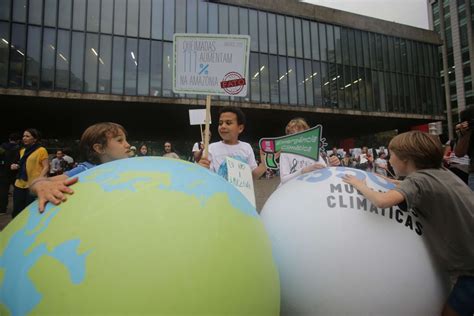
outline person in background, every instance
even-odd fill
[[[67,165],[67,163],[64,158],[64,155],[62,150],[56,150],[56,155],[54,159],[52,159],[50,167],[50,173],[49,171],[50,176],[54,176],[62,174],[65,170]]]
[[[341,165],[345,167],[353,167],[353,160],[350,153],[346,153],[344,157],[341,161]]]
[[[470,159],[469,167],[468,184],[470,188],[474,191],[474,138],[472,135],[472,131],[474,127],[474,104],[460,113],[461,122],[455,126],[458,140],[454,149],[455,155],[458,157],[463,157],[466,155],[468,155]]]
[[[164,152],[163,157],[176,159],[180,159],[180,158],[174,151],[171,142],[167,141],[164,144]]]
[[[380,151],[379,157],[374,161],[374,167],[375,173],[379,174],[385,177],[387,177],[388,171],[388,166],[386,158],[386,154],[384,152]]]
[[[193,145],[192,152],[194,162],[198,163],[202,156],[204,149],[204,145],[203,141],[204,139],[204,135],[205,131],[203,131],[202,138],[202,140],[197,142]],[[210,140],[212,135],[210,129],[209,131],[209,138]]]
[[[142,144],[140,147],[138,154],[138,156],[146,156],[150,155],[148,153],[148,148],[146,144]]]
[[[13,133],[9,135],[9,141],[0,145],[0,214],[6,214],[7,210],[8,202],[8,198],[10,186],[14,184],[16,173],[11,169],[11,165],[19,160],[19,149],[20,135],[17,133]]]
[[[129,157],[132,158],[132,157],[136,157],[137,155],[137,148],[135,146],[131,146],[130,149]]]
[[[14,218],[36,198],[30,194],[29,187],[37,178],[43,178],[48,174],[49,168],[48,152],[40,143],[40,132],[32,127],[24,131],[22,139],[24,148],[20,150],[20,159],[18,163],[14,163],[10,166],[12,170],[18,170],[17,180],[15,180],[13,198],[13,209],[12,218]]]

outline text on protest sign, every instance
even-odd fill
[[[228,173],[228,181],[238,189],[247,199],[251,203],[253,207],[256,207],[255,193],[254,190],[252,173],[251,169],[249,165],[233,158],[227,157],[226,161]]]
[[[248,69],[249,59],[250,37],[246,35],[227,35],[205,34],[174,34],[173,92],[178,93],[201,94],[212,95],[237,96],[246,96],[248,89]]]
[[[275,138],[261,138],[259,142],[260,149],[266,153],[266,157],[265,162],[268,168],[273,169],[278,169],[278,166],[275,154],[278,152],[295,154],[318,161],[319,160],[322,131],[322,125],[317,125],[317,126],[299,133]]]

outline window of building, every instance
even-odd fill
[[[9,32],[9,24],[5,22],[0,22],[0,86],[6,87],[7,85],[8,64],[9,46],[10,41]],[[0,9],[4,9],[5,5],[1,6],[0,5]]]
[[[125,91],[124,91],[126,95],[137,95],[137,78],[138,56],[138,47],[137,39],[127,38],[126,44],[125,63]]]
[[[408,72],[407,63],[408,56],[407,53],[407,45],[405,40],[404,39],[400,39],[400,43],[401,61],[401,70],[403,73],[407,73]]]
[[[291,17],[285,17],[286,21],[286,30],[287,48],[287,52],[288,56],[295,56],[295,50],[294,31],[294,19]]]
[[[222,34],[228,34],[229,32],[229,7],[226,5],[219,5],[219,33]]]
[[[26,72],[25,87],[35,89],[39,87],[40,78],[40,74],[41,46],[41,28],[36,26],[29,26],[28,29],[27,50],[26,67]]]
[[[348,34],[349,50],[350,59],[350,63],[352,66],[356,66],[357,64],[357,57],[358,59],[356,48],[355,35],[355,31],[351,29],[347,29]]]
[[[151,53],[150,76],[150,95],[155,96],[161,96],[162,70],[162,42],[158,41],[152,41],[151,48]]]
[[[173,35],[175,32],[174,28],[175,20],[174,21],[175,15],[175,4],[174,0],[164,0],[164,12],[163,16],[164,30],[164,37],[163,35],[164,40],[172,41],[173,39]],[[214,4],[216,11],[214,16],[217,24],[217,5]],[[216,27],[215,33],[217,33],[217,29]]]
[[[96,34],[87,33],[86,38],[85,64],[84,79],[84,91],[89,92],[97,92],[97,78],[98,64],[99,44],[98,35]]]
[[[367,111],[372,111],[374,107],[373,108],[374,97],[373,92],[372,71],[368,69],[366,69],[366,82],[365,80],[366,91]]]
[[[94,32],[98,32],[99,30],[99,23],[100,5],[100,1],[92,0],[88,0],[87,9],[87,31]]]
[[[56,50],[56,34],[54,29],[50,28],[44,28],[43,31],[42,59],[41,68],[41,78],[40,87],[44,89],[53,89],[54,75],[54,69]]]
[[[353,84],[353,82],[351,72],[351,67],[347,65],[345,66],[344,67],[343,84],[341,88],[343,89],[345,96],[345,108],[351,109],[353,108],[354,100],[352,96]]]
[[[285,21],[285,17],[278,14],[277,19],[277,25],[278,33],[277,31],[278,37],[278,54],[282,55],[286,55],[286,40]]]
[[[349,46],[348,33],[346,28],[342,28],[341,33],[342,49],[342,53],[343,61],[344,65],[350,65],[350,59]]]
[[[382,40],[382,35],[378,34],[375,34],[376,52],[376,68],[380,70],[384,69],[383,68],[383,59]]]
[[[314,73],[312,68],[312,64],[310,60],[304,60],[304,71],[305,69],[304,79],[303,83],[305,87],[306,103],[307,106],[313,106],[314,104],[313,91],[313,83],[312,79]]]
[[[198,2],[198,10],[197,12],[198,16],[197,20],[198,26],[198,33],[206,33],[208,28],[208,9],[207,2],[200,0]]]
[[[269,55],[269,67],[268,72],[269,70],[270,90],[270,99],[271,103],[275,103],[275,104],[279,103],[279,85],[278,64],[278,60],[277,56],[273,55]]]
[[[273,14],[269,13],[268,16],[268,26],[269,46],[269,53],[273,54],[277,54],[278,53],[277,48],[278,43],[277,42],[277,29],[276,16]],[[308,40],[308,44],[309,46],[309,42]]]
[[[251,101],[256,102],[260,102],[260,77],[259,79],[260,74],[258,57],[258,53],[251,53],[250,56],[249,65],[250,81],[250,89]]]
[[[113,46],[112,79],[112,94],[123,94],[124,84],[124,73],[125,65],[124,67],[125,53],[125,37],[114,36],[113,41]]]
[[[98,92],[108,94],[111,92],[111,68],[112,64],[111,63],[112,41],[112,37],[109,35],[100,35],[100,50],[98,58],[99,62]]]
[[[172,76],[173,54],[173,50],[172,43],[165,43],[167,42],[163,43],[163,77],[162,75],[163,81],[162,85],[163,87],[163,96],[167,97],[171,97],[173,96],[172,87]]]
[[[139,0],[127,0],[127,25],[126,30],[127,36],[131,36],[136,37],[138,34],[138,24],[139,4]],[[178,4],[178,0],[176,0],[177,2]]]
[[[240,34],[247,35],[249,34],[249,26],[248,9],[244,8],[239,8],[239,24]]]
[[[309,59],[311,59],[311,33],[309,29],[309,21],[304,20],[303,23],[303,42],[304,58]]]
[[[269,72],[268,55],[266,54],[260,54],[260,66],[259,71],[261,94],[261,102],[266,103],[270,102],[270,91],[269,76]]]
[[[402,71],[401,60],[401,53],[400,40],[399,38],[395,38],[394,40],[395,54],[395,68],[397,72],[401,72]]]
[[[157,39],[162,39],[163,37],[163,0],[152,0],[152,38]],[[207,18],[206,20],[206,26],[207,24]],[[207,26],[206,29],[207,31]]]
[[[312,58],[315,60],[320,60],[320,52],[319,37],[319,33],[318,24],[315,22],[311,22],[311,44],[312,50],[311,48],[312,54]]]
[[[140,37],[149,38],[150,36],[151,13],[152,12],[151,5],[151,0],[143,0],[139,1],[139,35]],[[195,30],[192,32],[194,33],[197,31]]]
[[[334,28],[332,25],[328,25],[326,26],[327,36],[327,43],[328,57],[328,61],[332,63],[336,62],[335,61],[335,56],[334,37]]]
[[[296,60],[293,58],[288,58],[288,74],[289,94],[289,103],[293,105],[296,105],[298,101],[297,95],[298,95],[297,87],[296,66]]]
[[[351,67],[352,73],[352,100],[353,98],[352,104],[352,108],[355,109],[360,109],[360,90],[359,92],[360,84],[360,78],[357,67]]]
[[[39,0],[34,1],[29,1],[28,20],[29,24],[34,24],[41,25],[42,23],[43,5],[42,1],[37,1]]]
[[[369,41],[369,37],[367,32],[361,32],[362,39],[362,43],[364,59],[364,67],[366,68],[370,68],[370,57],[369,52],[370,48]]]
[[[330,88],[329,84],[330,84],[329,80],[328,69],[327,63],[321,62],[321,73],[322,93],[322,101],[323,107],[329,107],[330,105]]]
[[[355,40],[356,46],[357,61],[357,65],[361,67],[363,66],[364,60],[362,44],[362,40],[361,33],[359,30],[355,30],[354,33]]]
[[[296,57],[302,58],[303,56],[303,51],[302,34],[302,30],[301,19],[294,18],[294,25],[295,43],[295,47]]]
[[[392,105],[393,106],[392,111],[394,112],[398,112],[398,97],[399,93],[397,89],[397,77],[395,73],[391,73],[390,76],[391,76],[390,80],[391,84]]]
[[[73,3],[73,15],[72,13],[73,21],[73,29],[76,30],[84,30],[85,28],[86,5],[86,0],[74,0]],[[116,5],[115,3],[116,10],[118,9],[119,5],[119,0],[116,0]],[[123,14],[124,16],[125,14],[125,9],[124,7]],[[124,2],[127,0],[121,0]],[[116,15],[116,19],[118,18]]]
[[[327,48],[326,29],[326,25],[321,23],[319,23],[319,34],[320,54],[320,60],[323,61],[327,61]],[[323,66],[320,67],[323,68]]]
[[[334,28],[335,50],[336,58],[336,63],[341,64],[342,62],[342,53],[341,36],[340,31],[341,33],[341,28],[336,26]]]
[[[44,6],[45,4],[44,19],[44,25],[54,27],[56,26],[57,6],[57,0],[45,0]]]
[[[383,58],[383,65],[384,65],[383,69],[387,71],[389,71],[390,67],[389,66],[389,55],[388,40],[387,36],[382,36],[382,40]]]
[[[312,62],[313,66],[313,72],[312,76],[314,93],[314,103],[317,107],[321,107],[322,105],[322,101],[321,80],[321,73],[320,62],[314,61]]]
[[[0,19],[7,20],[11,19],[10,18],[10,0],[0,0]]]
[[[186,31],[188,33],[197,33],[198,25],[197,26],[198,14],[198,1],[196,0],[188,0],[187,3],[187,7],[186,20],[187,18]]]
[[[62,0],[60,1],[59,2],[59,6],[58,11],[59,9],[58,18],[58,26],[62,28],[67,28],[68,30],[71,26],[72,15],[71,17],[72,10],[72,0]],[[103,0],[104,3],[107,0]],[[108,1],[112,1],[114,0],[110,0]]]
[[[389,70],[392,71],[396,71],[395,60],[395,53],[394,38],[392,37],[388,37],[388,46],[389,64]]]
[[[139,39],[138,60],[138,89],[137,91],[138,95],[149,95],[150,65],[150,40]]]
[[[70,51],[70,32],[63,30],[58,30],[57,40],[56,61],[56,66],[55,89],[58,90],[67,90],[69,85],[69,79],[70,75],[69,71]],[[29,38],[31,35],[29,33]]]
[[[71,52],[70,83],[70,90],[75,91],[82,91],[83,85],[83,69],[84,47],[84,32],[72,32],[72,45]]]
[[[288,72],[289,70],[287,66],[287,62],[286,57],[282,57],[280,56],[278,57],[279,65],[279,77],[280,99],[280,103],[284,104],[288,104],[289,103],[288,94]]]
[[[340,108],[344,108],[346,107],[345,100],[345,96],[344,85],[345,87],[344,80],[344,66],[338,63],[337,68],[337,72],[338,76],[336,81],[337,83],[338,103],[338,107]]]
[[[113,0],[102,0],[101,5],[101,15],[100,24],[101,22],[100,28],[101,32],[110,34],[112,33],[113,23]],[[60,4],[61,6],[61,1]]]
[[[239,34],[239,9],[238,7],[230,6],[229,9],[229,34]]]
[[[249,21],[250,29],[249,29],[251,40],[251,44],[250,49],[253,51],[258,51],[259,38],[258,35],[259,35],[258,30],[258,15],[257,11],[253,10],[249,10]]]
[[[296,59],[296,68],[297,88],[298,93],[297,96],[297,103],[300,105],[304,105],[306,104],[305,95],[305,74],[304,70],[303,61],[302,59]]]
[[[259,19],[259,48],[261,52],[268,52],[268,48],[267,23],[267,16],[265,12],[259,11],[258,15]]]
[[[379,103],[375,103],[379,105],[379,108],[375,108],[376,111],[380,111],[383,112],[387,111],[385,85],[383,72],[379,71],[378,74],[378,85],[376,88],[374,85],[374,89],[377,89],[379,98],[378,99]],[[374,79],[374,77],[371,78]]]
[[[16,0],[11,2],[13,2],[13,21],[18,22],[25,22],[26,20],[26,7],[27,1],[25,0]]]
[[[370,58],[370,62],[371,68],[377,68],[377,60],[376,41],[376,37],[374,33],[369,33],[369,46]]]

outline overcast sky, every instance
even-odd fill
[[[426,0],[303,0],[303,2],[307,2],[323,6],[374,17],[381,19],[409,25],[427,29],[429,29],[427,2]]]

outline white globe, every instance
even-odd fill
[[[300,176],[277,189],[267,201],[260,215],[272,241],[273,252],[280,274],[282,298],[282,314],[295,315],[378,315],[439,315],[448,295],[447,279],[438,267],[425,243],[424,221],[414,210],[404,212],[397,207],[382,210],[375,207],[351,186],[342,182],[342,174],[351,174],[366,180],[368,185],[375,190],[386,191],[394,186],[372,173],[350,168],[337,167],[324,169]]]

